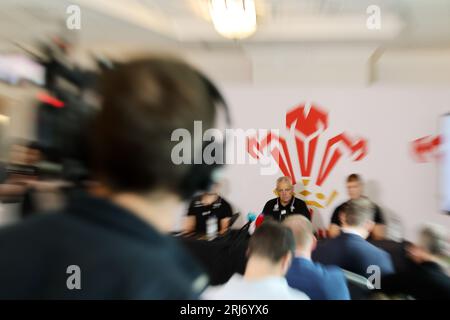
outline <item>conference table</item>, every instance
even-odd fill
[[[202,236],[189,236],[191,237],[182,236],[177,238],[182,244],[203,267],[209,276],[211,285],[217,285],[222,284],[228,281],[234,273],[244,273],[247,260],[246,255],[249,237],[247,233],[243,233],[236,230],[230,230],[227,234],[211,239],[207,239]]]
[[[203,267],[209,276],[211,285],[219,285],[227,282],[234,273],[244,274],[247,259],[246,255],[249,237],[248,233],[236,230],[230,230],[227,234],[211,239],[207,239],[202,236],[191,236],[185,237],[181,236],[177,238],[182,244]],[[390,240],[372,240],[371,243],[380,248],[388,252],[391,256],[396,271],[399,272],[406,269],[411,262],[407,257],[405,248],[410,243],[406,241],[398,242]]]

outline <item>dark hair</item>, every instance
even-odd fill
[[[345,203],[341,208],[340,212],[345,215],[346,223],[350,226],[359,226],[363,225],[366,221],[371,220],[373,221],[374,217],[374,207],[373,203],[369,200],[365,198],[359,198],[361,199],[351,200]]]
[[[362,179],[360,175],[353,173],[354,174],[350,174],[347,178],[347,182],[362,182]]]
[[[264,223],[256,229],[249,242],[249,256],[255,255],[266,258],[275,263],[279,262],[289,251],[294,256],[296,246],[294,236],[291,230],[287,227],[280,223],[268,221]]]
[[[172,132],[176,129],[181,128],[188,130],[192,136],[194,129],[194,121],[202,121],[203,131],[212,127],[216,112],[215,102],[204,79],[198,71],[183,62],[168,58],[149,58],[118,65],[112,70],[105,72],[100,81],[100,92],[102,99],[102,107],[94,122],[91,145],[93,158],[92,163],[94,174],[115,191],[145,192],[160,189],[180,194],[183,181],[191,168],[190,164],[173,164],[171,157],[171,151],[176,142],[171,141]]]

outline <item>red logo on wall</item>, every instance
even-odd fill
[[[441,144],[441,138],[438,134],[438,136],[427,136],[417,139],[412,142],[412,150],[414,158],[418,162],[427,162],[435,160],[439,157],[439,147]]]
[[[257,137],[248,138],[248,152],[253,158],[258,159],[263,155],[270,156],[276,161],[283,175],[290,177],[295,184],[301,181],[305,189],[300,193],[308,205],[320,208],[326,207],[332,203],[338,192],[334,190],[327,196],[320,192],[312,192],[307,189],[307,186],[321,189],[330,175],[339,163],[345,160],[360,161],[368,154],[367,139],[354,139],[348,134],[344,132],[330,138],[326,137],[329,124],[328,113],[315,104],[308,106],[302,104],[286,113],[286,127],[291,133],[289,137],[283,137],[270,133],[258,141]],[[313,166],[319,164],[318,176],[312,177]],[[326,141],[324,150],[318,150],[320,139]],[[294,170],[292,159],[296,156],[299,170]],[[289,149],[289,141],[294,142]],[[311,180],[316,187],[310,185]],[[292,145],[295,145],[295,150],[293,150]]]

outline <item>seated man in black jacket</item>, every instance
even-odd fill
[[[174,144],[171,140],[172,133],[179,127],[192,134],[195,120],[201,120],[204,130],[212,127],[216,111],[216,98],[211,92],[211,84],[195,70],[182,62],[164,58],[151,58],[126,63],[106,72],[101,83],[102,106],[94,121],[92,130],[89,134],[92,153],[92,170],[96,188],[74,194],[64,211],[53,214],[40,215],[20,224],[0,229],[0,299],[196,299],[206,285],[207,279],[194,261],[172,239],[165,235],[174,225],[174,214],[180,205],[181,195],[186,196],[186,186],[191,185],[192,164],[174,164],[171,153]]]
[[[305,216],[307,219],[311,220],[311,214],[305,202],[300,199],[295,197],[294,187],[292,183],[292,178],[284,176],[277,179],[275,192],[278,197],[267,201],[262,211],[265,217],[270,218],[276,221],[283,221],[286,217],[291,215],[298,214]]]
[[[450,278],[446,273],[444,269],[445,249],[444,250],[446,236],[444,232],[433,226],[428,226],[421,229],[419,244],[408,249],[410,257],[413,263],[408,270],[399,273],[386,276],[381,279],[381,286],[380,291],[390,295],[395,295],[399,294],[412,296],[415,299],[423,299],[427,300],[436,299],[450,299]]]

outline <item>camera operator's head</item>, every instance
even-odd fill
[[[176,142],[171,141],[172,132],[179,128],[187,129],[194,137],[194,121],[202,121],[203,131],[212,127],[215,117],[215,99],[210,93],[208,85],[198,71],[183,62],[167,58],[147,58],[119,65],[103,75],[100,86],[100,92],[102,99],[102,107],[95,121],[91,144],[93,158],[92,160],[94,175],[104,186],[110,196],[129,207],[146,204],[155,205],[169,199],[176,200],[184,193],[183,184],[193,165],[187,164],[175,165],[171,158],[172,149]]]

